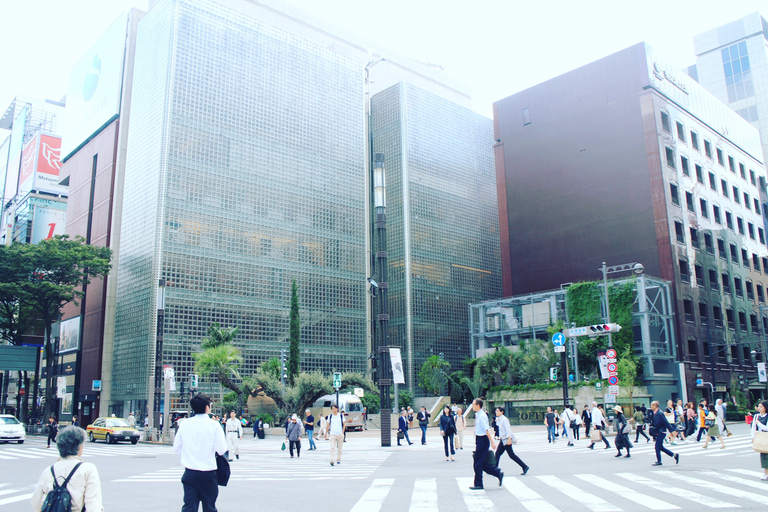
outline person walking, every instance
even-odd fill
[[[51,441],[56,442],[57,435],[58,431],[58,425],[53,415],[49,416],[47,446],[46,448],[50,448],[51,444]]]
[[[311,451],[317,449],[314,440],[313,436],[314,428],[314,417],[309,409],[305,410],[304,429],[309,442],[309,450]]]
[[[732,434],[726,425],[726,406],[721,398],[716,400],[715,409],[717,420],[718,426],[722,435],[727,433],[727,435],[729,438]]]
[[[328,429],[325,437],[327,441],[330,437],[330,466],[340,465],[342,456],[344,433],[346,429],[345,419],[343,415],[339,413],[338,405],[334,403],[331,408],[332,412],[328,417]]]
[[[545,415],[543,424],[547,427],[547,435],[549,443],[554,443],[556,440],[555,434],[556,424],[556,416],[551,407],[547,407],[547,411]]]
[[[133,411],[131,411],[128,416],[127,421],[129,425],[131,428],[135,428],[136,422],[135,416]]]
[[[236,418],[234,410],[230,411],[230,416],[226,421],[226,433],[229,457],[228,461],[232,461],[231,457],[234,454],[239,461],[239,453],[240,441],[243,432],[242,427],[242,423]]]
[[[610,445],[602,431],[604,430],[605,426],[605,418],[602,412],[598,406],[597,402],[593,402],[592,405],[591,418],[592,428],[600,433],[600,438],[605,444],[605,449],[609,449]],[[595,440],[592,440],[589,446],[590,449],[594,449]]]
[[[414,444],[410,441],[408,433],[409,426],[408,417],[407,411],[401,409],[401,413],[398,422],[397,445],[401,447],[400,441],[403,437],[408,443],[408,445]]]
[[[289,444],[290,459],[294,457],[294,447],[296,450],[296,457],[300,458],[301,442],[301,436],[302,428],[297,415],[293,414],[291,417],[286,436],[286,439]]]
[[[651,434],[655,439],[655,447],[656,461],[651,465],[656,466],[661,466],[661,451],[675,459],[676,464],[679,464],[680,455],[672,452],[662,445],[668,431],[671,432],[675,429],[669,422],[663,413],[659,408],[659,402],[654,400],[651,404],[652,415],[651,430]]]
[[[577,427],[576,416],[572,409],[573,406],[568,406],[564,407],[562,414],[560,416],[560,420],[563,426],[563,430],[568,441],[567,446],[574,446],[573,439],[574,435],[574,431]]]
[[[650,438],[648,436],[645,432],[645,416],[641,410],[640,406],[635,406],[635,413],[633,414],[632,421],[634,422],[636,431],[636,438],[635,443],[637,443],[640,435],[642,435],[646,439],[646,443],[650,442]]]
[[[439,429],[444,442],[444,449],[446,457],[446,461],[455,461],[454,457],[455,453],[454,448],[454,437],[456,430],[455,420],[454,419],[449,406],[445,405],[439,419]],[[449,444],[450,446],[450,460],[449,457]]]
[[[67,426],[62,428],[55,443],[61,457],[53,465],[43,470],[32,494],[31,502],[33,510],[40,511],[47,496],[54,488],[54,481],[57,486],[65,487],[71,496],[71,511],[76,512],[86,510],[90,512],[104,512],[100,480],[97,468],[93,463],[81,461],[86,434],[83,429],[75,426]]]
[[[705,426],[708,430],[707,431],[705,443],[702,449],[707,449],[710,439],[719,438],[721,445],[721,449],[725,448],[724,442],[720,428],[718,424],[715,405],[709,405],[707,414],[705,418]]]
[[[512,460],[518,464],[523,471],[520,475],[526,475],[530,468],[514,453],[513,447],[514,441],[514,436],[511,431],[511,427],[508,418],[504,415],[505,411],[504,407],[498,406],[495,410],[496,419],[499,426],[499,444],[496,450],[495,454],[497,465],[500,464],[501,456],[506,452]]]
[[[197,393],[189,402],[194,415],[180,425],[173,444],[174,452],[181,455],[181,463],[185,470],[181,480],[184,492],[182,512],[196,512],[201,501],[203,506],[203,512],[216,512],[216,500],[218,496],[218,484],[216,455],[223,455],[227,450],[227,442],[223,431],[219,426],[217,422],[210,419],[211,402],[208,396],[202,393]]]
[[[753,419],[751,429],[751,435],[753,439],[757,432],[768,432],[768,401],[762,401],[757,406],[757,413],[753,415]],[[760,458],[761,466],[765,473],[761,478],[762,481],[768,482],[768,453],[760,453]]]
[[[464,431],[466,427],[466,421],[461,407],[458,407],[455,418],[455,422],[457,434],[455,440],[455,445],[456,449],[463,450],[463,439]]]
[[[692,441],[691,436],[695,433],[696,429],[696,412],[694,406],[692,402],[688,402],[686,405],[685,415],[686,417],[686,438],[689,442]]]
[[[482,399],[476,398],[472,404],[472,408],[475,413],[475,435],[476,449],[473,455],[474,485],[469,489],[474,490],[479,490],[484,489],[483,482],[483,471],[497,478],[498,478],[500,487],[503,482],[504,473],[496,466],[489,464],[486,457],[490,448],[495,450],[496,446],[492,430],[489,423],[487,414],[482,410],[483,404]]]
[[[421,444],[426,446],[426,434],[429,420],[430,416],[430,413],[426,411],[426,407],[421,406],[418,414],[417,415],[417,419],[420,428],[422,432]]]
[[[588,437],[590,433],[591,421],[591,415],[589,410],[588,405],[585,405],[581,415],[582,420],[585,426],[585,437]]]
[[[622,448],[626,448],[626,453],[625,458],[630,458],[630,450],[633,446],[629,438],[629,434],[631,429],[628,421],[623,413],[623,409],[620,405],[616,405],[613,409],[616,414],[617,430],[615,441],[615,446],[618,452],[615,457],[622,457]]]
[[[413,410],[409,405],[407,408],[407,417],[409,425],[408,424],[409,428],[413,428],[414,414]]]
[[[326,417],[321,414],[319,420],[319,431],[318,440],[322,437],[326,439],[328,438],[327,435],[327,428],[328,426]]]
[[[699,403],[697,417],[698,415],[698,422],[699,428],[696,440],[696,442],[700,442],[701,436],[706,433],[708,429],[705,424],[706,416],[707,415],[704,403]]]
[[[368,407],[363,407],[362,415],[363,423],[363,429],[366,430],[367,430],[368,413],[367,408]]]

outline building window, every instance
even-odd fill
[[[682,156],[681,157],[681,166],[682,172],[684,176],[690,176],[689,165],[688,159],[686,157]]]
[[[757,121],[759,119],[756,105],[753,105],[737,110],[737,113],[746,120],[750,122]]]
[[[695,166],[696,178],[699,183],[704,184],[703,174],[703,170],[701,166],[697,164],[695,164]]]
[[[699,146],[698,137],[697,133],[693,131],[690,132],[692,146],[695,150],[699,150]]]
[[[734,315],[733,310],[730,308],[726,308],[726,318],[728,326],[729,329],[734,330],[735,330],[735,326]]]
[[[722,224],[721,219],[719,206],[715,205],[713,205],[713,217],[714,221],[718,224]]]
[[[744,199],[744,204],[745,208],[749,210],[751,208],[751,204],[749,194],[745,192],[743,193]]]
[[[724,160],[724,156],[723,152],[720,148],[716,148],[717,156],[717,160],[719,165],[723,166],[725,165]]]
[[[524,108],[522,112],[523,114],[523,121],[524,125],[532,124],[531,123],[530,111],[529,108]]]
[[[768,258],[764,257],[762,257],[761,259],[762,261],[763,274],[768,274]]]
[[[670,147],[665,147],[667,165],[671,168],[675,169],[675,160],[674,153],[673,149],[669,148]]]
[[[729,155],[728,158],[728,162],[730,171],[735,174],[736,170],[735,169],[735,162],[733,157]]]
[[[734,186],[732,187],[733,193],[733,198],[736,203],[739,204],[741,203],[741,200],[738,187]]]
[[[759,332],[759,326],[757,320],[757,315],[753,313],[754,314],[750,314],[750,325],[752,332],[756,333]]]
[[[740,234],[743,235],[745,234],[744,227],[744,221],[741,217],[737,217],[737,229]]]
[[[707,218],[709,218],[708,207],[707,201],[704,199],[700,198],[700,209],[702,217]]]
[[[689,337],[687,341],[688,349],[688,355],[690,359],[697,360],[698,346],[696,337]]]
[[[752,80],[749,59],[747,51],[746,42],[743,41],[723,49],[721,51],[728,95],[728,100],[732,103],[750,97],[754,96],[754,88]]]
[[[751,301],[754,301],[754,290],[753,283],[749,281],[746,281],[745,284],[747,299]]]
[[[735,264],[739,264],[738,251],[737,246],[734,244],[730,244],[729,247],[730,251],[731,261]]]
[[[763,289],[762,285],[757,284],[759,285],[756,285],[756,291],[759,304],[760,303],[764,303],[764,298]]]
[[[739,323],[739,327],[741,331],[746,333],[748,329],[747,326],[747,319],[746,312],[742,311],[739,311],[738,314]],[[733,348],[736,349],[735,345]]]
[[[704,142],[705,156],[711,159],[713,158],[712,151],[711,143],[708,140],[704,139]]]
[[[700,320],[702,325],[708,325],[708,310],[707,303],[703,302],[699,302],[699,314]]]
[[[758,228],[758,232],[759,240],[761,244],[765,245],[765,236],[763,228]]]
[[[729,197],[729,191],[727,181],[723,179],[721,179],[721,191],[723,196],[728,197]]]
[[[705,246],[705,252],[711,255],[714,255],[714,248],[712,236],[710,233],[706,232],[704,234]]]
[[[685,239],[684,234],[683,225],[681,222],[675,221],[675,227],[676,239],[678,243],[685,244]]]
[[[724,293],[729,294],[731,293],[730,280],[729,275],[726,273],[721,273],[721,277],[722,287]]]
[[[674,184],[670,184],[670,189],[671,199],[673,204],[679,206],[680,204],[679,194],[678,190],[678,186]]]
[[[719,283],[717,274],[715,270],[710,269],[708,272],[709,273],[709,277],[710,289],[714,291],[718,291],[719,289]]]
[[[696,283],[696,285],[703,288],[705,284],[704,283],[704,279],[703,268],[701,265],[695,264],[694,267]]]
[[[757,198],[754,198],[753,201],[754,205],[754,209],[755,213],[760,214],[761,214],[760,202],[759,201]]]
[[[749,254],[747,250],[742,248],[741,251],[742,263],[745,268],[749,268],[750,264]]]
[[[670,118],[668,114],[662,111],[661,114],[662,129],[667,132],[671,133],[671,129]]]
[[[678,121],[676,124],[677,132],[677,136],[679,140],[685,142],[685,132],[683,124]]]
[[[739,163],[739,167],[740,175],[742,179],[746,179],[745,167],[743,163]]]
[[[686,201],[687,209],[692,212],[695,212],[695,207],[693,195],[691,192],[686,191]]]
[[[690,283],[690,278],[688,262],[683,259],[679,260],[679,265],[681,281],[685,283]]]
[[[748,222],[748,227],[747,225],[749,237],[753,240],[755,240],[754,224],[750,222]]]
[[[755,173],[751,168],[749,172],[750,174],[750,182],[754,185],[756,186],[756,177]]]
[[[685,321],[689,323],[694,323],[694,319],[693,308],[692,300],[688,299],[684,299],[683,301],[685,316]]]
[[[727,261],[727,256],[725,248],[725,243],[723,239],[718,239],[717,242],[718,250],[718,254],[721,259]]]
[[[727,228],[732,230],[734,229],[733,224],[733,220],[731,212],[727,211],[725,212],[726,226]]]
[[[721,308],[721,307],[717,305],[713,305],[713,314],[714,326],[722,328],[723,326]]]
[[[717,190],[716,179],[715,174],[711,172],[709,172],[709,184],[711,189],[715,191]]]
[[[699,250],[700,246],[697,228],[692,227],[689,228],[691,239],[691,246]]]
[[[754,270],[758,272],[760,272],[760,262],[759,258],[757,254],[753,253],[752,256],[752,265]]]
[[[741,279],[737,277],[734,277],[734,290],[737,297],[742,298],[743,298],[743,292]]]

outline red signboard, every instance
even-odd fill
[[[60,158],[61,138],[48,135],[41,135],[41,140],[39,152],[37,171],[44,174],[58,176],[61,166]]]

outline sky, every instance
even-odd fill
[[[683,68],[695,63],[693,36],[762,9],[763,16],[768,16],[766,0],[662,0],[629,1],[625,0],[545,0],[287,0],[314,15],[399,53],[423,62],[443,66],[448,76],[471,87],[475,112],[491,117],[493,102],[642,41],[646,41],[664,56],[664,60]],[[146,11],[149,0],[1,0],[0,14],[0,112],[17,96],[58,100],[65,96],[69,71],[120,14],[132,6]]]

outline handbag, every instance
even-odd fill
[[[398,431],[397,434],[397,439],[400,440],[404,439],[404,433],[402,431]]]
[[[578,425],[576,421],[574,420],[573,419],[570,423],[570,428],[574,430],[578,428]]]
[[[593,441],[601,441],[602,439],[601,431],[596,429],[590,431],[590,439]]]
[[[285,442],[283,442],[281,448],[282,452],[283,451],[286,449],[286,445]]]
[[[217,453],[216,456],[217,470],[216,468],[217,478],[217,482],[219,486],[227,486],[230,476],[231,472],[229,463],[227,458]]]
[[[714,426],[715,422],[715,420],[707,419],[705,419],[704,426],[708,428]]]
[[[768,454],[768,431],[757,431],[752,441],[752,446],[753,450],[762,453]]]

